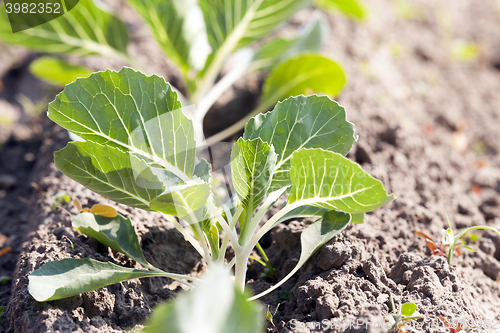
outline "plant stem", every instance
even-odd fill
[[[236,257],[232,257],[234,258],[228,263],[227,267],[230,269],[235,265],[236,261]]]
[[[232,245],[235,252],[235,254],[239,254],[242,250],[241,247],[238,242],[238,237],[236,233],[233,229],[231,229],[226,220],[222,217],[220,213],[212,202],[210,200],[206,203],[210,211],[216,218],[226,233],[226,234],[231,242]]]
[[[287,93],[291,88],[305,79],[309,78],[310,74],[307,74],[300,76],[289,82],[287,82],[283,85],[277,90],[269,96],[262,100],[258,107],[243,118],[231,126],[207,139],[207,145],[215,142],[219,142],[235,134],[242,129],[249,120],[251,118],[263,112],[267,111],[276,104],[276,102],[282,99],[289,97]]]
[[[183,280],[183,279],[195,281],[200,281],[200,279],[193,277],[185,275],[166,272],[151,265],[144,265],[144,266],[157,273],[156,276],[158,276],[167,277],[179,282],[191,288],[195,288],[192,284],[188,282]]]
[[[244,287],[246,276],[247,263],[251,252],[258,242],[262,236],[270,230],[280,218],[286,214],[290,211],[305,203],[299,201],[292,204],[286,206],[265,223],[263,227],[252,237],[248,244],[244,245],[240,253],[236,254],[235,282],[237,287],[244,291]]]
[[[262,0],[258,1],[255,1],[247,11],[244,16],[217,51],[213,60],[209,66],[203,77],[200,85],[193,95],[193,100],[198,103],[201,99],[213,85],[222,68],[230,54],[231,54],[243,36],[248,25],[251,21],[258,8],[262,2]]]
[[[447,257],[447,261],[450,266],[451,264],[452,258],[454,250],[454,244],[451,244],[449,250],[448,256]]]
[[[221,263],[224,262],[226,252],[229,241],[229,239],[226,234],[223,239],[219,254],[219,256],[217,260],[217,262]]]
[[[199,243],[197,242],[195,238],[190,235],[185,228],[181,226],[179,222],[176,219],[169,215],[165,214],[162,215],[170,222],[174,225],[174,226],[185,238],[197,251],[202,257],[204,257],[204,253],[202,248],[201,248]]]
[[[220,142],[225,139],[235,134],[243,128],[250,118],[263,112],[268,111],[272,104],[268,103],[268,104],[261,103],[259,106],[239,121],[220,132],[208,138],[206,141],[208,145],[218,142]]]
[[[240,56],[236,59],[237,65],[231,70],[211,88],[205,96],[201,97],[197,107],[196,117],[202,120],[211,107],[217,100],[226,91],[243,75],[250,65],[251,61],[253,57],[253,51],[249,49],[243,49],[234,54]]]
[[[264,224],[261,228],[252,238],[248,243],[244,245],[243,252],[245,252],[249,255],[260,239],[275,225],[278,220],[289,212],[298,207],[302,205],[307,204],[303,201],[298,201],[294,203],[286,206],[282,209]]]
[[[236,256],[235,275],[235,284],[238,289],[242,292],[244,291],[245,287],[246,277],[247,265],[249,257],[250,256],[245,254],[247,253],[240,253],[240,254]]]
[[[268,270],[271,278],[276,279],[278,278],[276,274],[275,270],[265,252],[261,246],[259,242],[257,242],[256,247],[259,252],[264,260],[265,264],[264,265]]]
[[[207,245],[204,234],[199,224],[200,223],[194,223],[196,231],[197,231],[199,238],[204,254],[204,258],[207,262],[209,268],[212,267],[213,263],[212,257]]]
[[[223,242],[221,247],[218,261],[220,262],[224,261],[228,243],[229,239],[227,233],[224,237]],[[240,204],[231,220],[230,225],[229,225],[231,230],[234,230],[237,221],[243,210],[243,206]]]

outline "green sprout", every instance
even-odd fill
[[[2,325],[2,316],[5,309],[5,306],[0,306],[0,325]]]
[[[55,201],[52,207],[52,211],[54,211],[55,212],[59,206],[60,205],[65,205],[71,201],[71,197],[67,194],[62,192],[60,192],[55,195],[51,198]]]
[[[270,305],[267,305],[266,314],[266,319],[275,327],[276,327],[273,321],[273,319],[278,310],[280,304],[279,303],[276,307],[274,312],[272,314],[269,310]]]
[[[264,272],[263,272],[261,277],[267,277],[273,280],[279,279],[278,278],[275,268],[274,268],[270,262],[270,261],[265,252],[259,242],[258,244],[257,242],[256,247],[262,257],[263,260],[260,259],[254,256],[250,256],[250,258],[256,261],[261,264],[264,268]]]
[[[421,318],[421,314],[417,310],[417,305],[413,303],[408,302],[403,304],[397,312],[392,295],[390,297],[392,309],[392,313],[387,318],[391,326],[390,327],[387,332],[390,333],[401,333],[410,332],[421,333],[409,325],[407,324],[412,320]]]
[[[273,37],[277,29],[298,12],[314,5],[327,11],[336,10],[353,19],[362,20],[368,15],[365,6],[357,0],[295,0],[284,3],[280,0],[253,0],[241,1],[195,0],[184,1],[178,0],[126,0],[126,4],[132,7],[142,19],[161,49],[160,53],[167,57],[176,68],[179,75],[175,89],[184,105],[196,105],[197,109],[190,116],[196,129],[197,140],[203,138],[203,121],[207,113],[220,98],[229,92],[238,80],[244,80],[250,73],[262,73],[266,75],[262,96],[249,115],[225,131],[217,133],[209,142],[217,142],[240,132],[251,117],[271,109],[278,101],[310,91],[336,97],[346,84],[346,74],[337,62],[319,53],[328,38],[329,29],[325,14],[317,9],[309,20],[290,38]],[[72,55],[83,57],[94,55],[116,59],[136,68],[142,68],[137,58],[130,54],[128,48],[130,37],[126,24],[112,12],[103,8],[95,0],[79,0],[63,15],[43,24],[35,25],[25,30],[14,32],[4,7],[0,10],[0,39],[2,43],[20,46],[52,56],[35,59],[29,68],[36,77],[60,87],[73,81],[78,77],[87,77],[93,70],[65,61],[61,56]]]
[[[448,229],[442,229],[442,236],[441,240],[437,242],[423,232],[417,231],[415,234],[424,238],[427,246],[431,252],[431,254],[446,257],[449,265],[452,261],[453,253],[461,254],[461,248],[476,252],[474,249],[465,244],[463,238],[467,236],[467,233],[473,230],[484,229],[493,231],[500,235],[500,231],[495,228],[488,226],[475,226],[464,229],[455,236],[448,218],[447,218]],[[473,242],[480,237],[474,234],[468,237]]]
[[[0,284],[3,284],[8,282],[12,280],[13,279],[12,277],[4,276],[0,276]]]

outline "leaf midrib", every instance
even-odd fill
[[[116,187],[110,182],[106,182],[99,178],[93,175],[87,170],[82,168],[75,164],[71,163],[74,167],[89,175],[89,177],[98,181],[101,183],[113,188],[118,191],[127,194],[131,197],[136,199],[140,201],[149,207],[149,202],[148,202],[142,198],[131,193],[124,189]],[[67,160],[66,160],[66,161],[70,162]]]
[[[57,41],[73,46],[80,47],[89,51],[108,56],[112,54],[121,53],[113,48],[107,44],[100,44],[93,41],[81,38],[79,39],[66,34],[62,35],[55,32],[53,33],[49,31],[38,28],[28,29],[22,32],[31,37],[40,37],[55,41]],[[107,52],[103,52],[104,49]],[[51,25],[53,23],[48,23]]]
[[[128,145],[109,136],[101,132],[96,131],[80,122],[79,122],[68,116],[59,110],[52,106],[52,109],[59,113],[61,115],[70,120],[71,123],[75,123],[85,128],[90,132],[83,132],[72,130],[73,133],[78,134],[93,134],[99,136],[116,144],[123,147],[131,152],[135,153],[139,155],[147,158],[162,165],[167,170],[171,172],[177,176],[182,180],[186,182],[190,182],[190,178],[182,171],[176,167],[156,155],[152,155],[141,150],[133,146]]]

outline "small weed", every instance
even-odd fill
[[[5,276],[0,276],[0,284],[3,284],[8,282],[12,280],[14,278]]]
[[[463,40],[457,40],[453,42],[451,49],[451,53],[453,58],[461,62],[470,62],[476,60],[480,54],[480,50],[479,46],[474,43],[467,42]]]
[[[278,278],[277,274],[275,269],[270,262],[265,252],[261,246],[259,242],[258,244],[257,242],[256,247],[260,254],[263,260],[260,259],[250,255],[250,259],[251,258],[258,262],[265,267],[264,271],[261,275],[261,277],[265,277],[269,278],[275,282]]]
[[[471,251],[476,252],[474,249],[466,245],[463,239],[469,231],[480,229],[485,229],[494,231],[500,235],[500,231],[492,227],[486,226],[478,226],[470,227],[465,229],[460,232],[455,236],[452,229],[448,218],[447,217],[448,228],[442,230],[442,237],[440,241],[436,242],[430,237],[425,234],[425,233],[417,231],[415,234],[424,238],[427,246],[433,255],[437,255],[446,257],[449,264],[451,264],[452,258],[453,253],[461,254],[460,248],[464,248]],[[480,237],[476,235],[468,236],[471,241],[476,241]]]
[[[51,198],[55,201],[52,207],[52,211],[55,212],[59,206],[60,205],[65,205],[71,201],[71,197],[67,194],[63,192],[60,192],[55,195]]]
[[[441,240],[437,242],[433,240],[430,236],[422,232],[417,231],[415,234],[424,238],[426,245],[429,249],[432,255],[436,255],[445,257],[449,256],[447,254],[450,244],[450,243],[446,236],[448,231],[442,229],[443,235]],[[455,251],[458,255],[461,255],[461,251],[458,247]],[[463,245],[463,240],[459,240],[458,245]]]
[[[285,303],[288,298],[289,298],[291,294],[295,289],[295,287],[294,287],[289,291],[285,290],[281,290],[278,292],[278,296],[285,302],[282,303]]]
[[[387,318],[391,326],[387,332],[389,333],[393,333],[416,332],[418,333],[421,332],[407,325],[411,320],[417,319],[421,317],[421,314],[417,310],[417,305],[413,303],[408,302],[403,304],[397,312],[392,295],[390,297],[392,308],[392,313]]]
[[[273,324],[273,319],[278,310],[280,304],[278,304],[273,314],[269,310],[269,305],[267,306],[266,313],[266,319],[275,327],[276,327],[274,323]]]

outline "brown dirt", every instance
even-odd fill
[[[354,123],[359,140],[349,157],[359,163],[398,197],[392,204],[367,215],[365,225],[353,225],[317,252],[301,271],[280,289],[293,292],[279,308],[274,321],[277,327],[267,329],[282,332],[377,332],[381,329],[342,325],[359,320],[380,323],[390,310],[390,293],[398,304],[414,301],[425,318],[420,321],[424,332],[445,331],[429,327],[439,315],[452,319],[500,320],[500,237],[485,231],[473,246],[478,251],[454,258],[454,265],[448,266],[443,258],[430,255],[422,240],[414,235],[414,231],[423,231],[437,237],[446,225],[446,213],[455,229],[486,223],[500,229],[500,94],[500,3],[493,1],[372,0],[367,2],[372,12],[371,19],[364,24],[354,23],[337,15],[328,17],[331,29],[325,52],[344,65],[350,82],[337,100],[346,107],[348,119]],[[15,137],[20,131],[13,131],[0,154],[0,173],[16,176],[15,186],[0,190],[1,233],[9,236],[13,252],[0,258],[0,275],[15,275],[12,284],[0,285],[0,305],[9,304],[2,319],[6,332],[117,332],[134,327],[138,328],[156,304],[173,296],[181,287],[169,279],[143,279],[121,283],[90,293],[65,300],[38,304],[26,292],[27,275],[46,261],[68,257],[90,257],[131,267],[135,264],[71,229],[69,216],[61,210],[52,211],[53,195],[63,191],[87,204],[107,201],[61,175],[51,164],[51,152],[63,146],[66,140],[64,132],[21,113],[20,125],[31,129],[25,137]],[[120,207],[121,212],[132,218],[148,259],[164,268],[179,272],[196,272],[203,268],[196,255],[174,230],[157,215]],[[309,221],[291,221],[276,228],[262,242],[281,278],[293,267],[299,256],[300,233]],[[477,43],[479,56],[470,62],[459,61],[452,56],[452,49],[461,40]],[[258,292],[274,282],[260,277],[263,269],[253,262],[249,270],[249,285]],[[9,77],[19,80],[27,75],[25,63],[8,65],[19,71],[0,74],[4,85]],[[249,104],[246,92],[258,91],[253,82],[240,82],[237,91],[244,104]],[[221,108],[212,112],[214,123],[244,109]],[[303,11],[284,29],[290,29],[307,20],[311,11]],[[273,307],[283,301],[276,291],[262,300]],[[11,91],[0,91],[0,98],[19,109]],[[36,163],[24,160],[26,151],[34,154]],[[329,328],[310,326],[327,319]],[[409,12],[395,3],[405,3],[413,9]],[[166,71],[169,63],[163,64],[156,71]],[[32,180],[39,186],[35,189],[28,186]],[[41,85],[36,91],[47,92]]]

